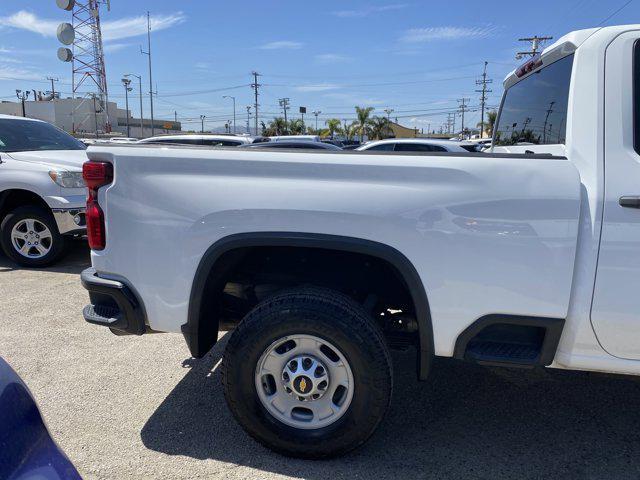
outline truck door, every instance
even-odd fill
[[[640,359],[640,31],[623,33],[607,47],[605,61],[605,119],[604,142],[605,166],[605,204],[597,271],[591,315],[593,328],[603,348],[616,357],[630,359]]]

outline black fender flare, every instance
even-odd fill
[[[204,356],[215,343],[204,339],[211,338],[211,328],[217,329],[202,311],[204,290],[214,266],[223,254],[238,248],[270,246],[283,246],[317,248],[350,252],[369,255],[388,262],[397,270],[409,290],[415,308],[419,339],[418,376],[420,380],[426,379],[434,356],[433,330],[429,305],[423,282],[414,266],[408,258],[398,250],[386,244],[361,238],[325,234],[292,232],[250,232],[230,235],[222,238],[208,248],[199,263],[193,280],[189,302],[187,323],[182,326],[182,332],[192,355],[197,358]],[[215,340],[218,335],[212,335]]]

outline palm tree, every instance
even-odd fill
[[[293,135],[300,135],[304,134],[305,126],[302,120],[300,119],[296,119],[289,121],[288,129],[290,134]]]
[[[487,111],[487,119],[484,125],[484,129],[488,136],[492,137],[495,124],[497,117],[497,110]],[[478,123],[477,127],[482,128],[483,126],[481,123]],[[482,136],[482,131],[481,134]]]
[[[387,117],[374,116],[370,120],[370,126],[371,136],[375,139],[380,139],[387,138],[393,135],[393,133],[390,128],[390,123]]]
[[[364,136],[369,132],[370,118],[371,113],[374,109],[374,107],[362,107],[356,106],[355,108],[356,112],[358,129],[360,136],[360,141],[363,142],[364,140]]]
[[[355,136],[357,132],[359,127],[357,121],[353,121],[351,124],[347,124],[346,119],[343,124],[337,130],[340,134],[344,136],[346,140],[352,140],[354,136]]]
[[[325,121],[325,124],[329,130],[330,136],[333,139],[335,133],[340,130],[341,126],[341,122],[340,120],[335,118],[332,118]]]

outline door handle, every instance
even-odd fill
[[[633,208],[637,208],[640,209],[640,196],[623,196],[619,198],[619,205],[623,207]]]

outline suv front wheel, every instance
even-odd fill
[[[381,331],[370,316],[359,304],[339,292],[314,288],[300,288],[276,295],[260,303],[249,313],[232,334],[225,351],[222,366],[225,397],[234,416],[249,434],[267,447],[286,455],[305,458],[323,458],[344,454],[365,442],[375,430],[389,407],[392,388],[392,369],[390,356]]]
[[[59,232],[52,214],[48,211],[38,206],[23,206],[15,209],[5,216],[0,226],[0,245],[7,256],[16,263],[28,267],[43,267],[54,263],[64,253],[64,238]]]

